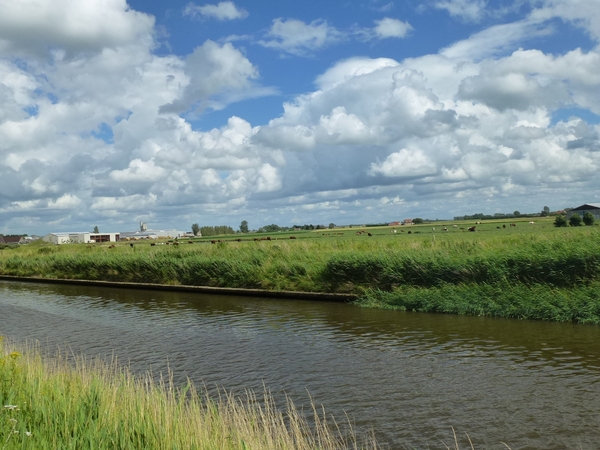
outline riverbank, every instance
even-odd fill
[[[111,248],[107,245],[30,246],[0,252],[0,273],[12,276],[139,283],[179,286],[201,286],[215,288],[248,289],[278,294],[286,291],[308,293],[325,293],[358,298],[356,303],[364,306],[400,309],[411,311],[441,312],[487,316],[600,324],[600,227],[555,228],[548,222],[540,224],[519,223],[508,230],[493,222],[478,226],[480,231],[471,233],[452,228],[442,234],[431,227],[411,227],[411,233],[394,233],[392,228],[373,229],[370,236],[351,230],[332,233],[313,233],[298,239],[218,242],[214,244],[152,246],[148,243],[120,244]]]
[[[115,362],[108,364],[98,361],[90,362],[80,358],[60,356],[43,359],[38,351],[7,345],[0,336],[0,443],[2,450],[15,449],[70,448],[83,449],[150,449],[176,448],[181,449],[293,449],[312,450],[317,448],[330,450],[345,449],[377,449],[377,443],[372,436],[358,436],[348,427],[336,424],[313,406],[310,424],[290,400],[283,410],[278,409],[267,392],[259,398],[249,391],[241,398],[225,393],[215,400],[200,392],[190,383],[182,387],[175,387],[168,378],[155,383],[150,376],[136,377]]]

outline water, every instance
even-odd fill
[[[346,413],[359,429],[374,428],[379,442],[392,449],[438,449],[451,444],[453,427],[465,443],[464,432],[468,432],[477,449],[505,449],[504,441],[513,449],[600,449],[600,326],[591,326],[368,310],[344,304],[70,286],[0,282],[0,334],[21,341],[38,339],[43,346],[57,347],[92,356],[110,357],[114,354],[135,371],[159,373],[170,368],[178,382],[188,377],[212,390],[219,387],[241,394],[248,388],[261,393],[264,385],[277,396],[288,394],[300,408],[309,403],[310,397],[343,422]]]

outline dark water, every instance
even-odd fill
[[[156,373],[170,367],[178,381],[187,377],[210,388],[216,386],[242,394],[247,389],[263,392],[263,385],[277,395],[287,393],[299,407],[309,402],[308,394],[337,418],[343,420],[346,412],[358,428],[374,428],[379,442],[390,448],[446,449],[442,442],[451,443],[453,426],[464,443],[464,432],[468,432],[477,449],[506,449],[500,442],[505,442],[513,449],[600,449],[600,326],[589,326],[368,310],[343,304],[97,288],[0,282],[0,334],[19,341],[35,339],[51,347],[69,347],[73,352],[106,357],[114,354],[137,371],[151,370]]]

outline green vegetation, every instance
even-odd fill
[[[278,409],[267,391],[262,399],[249,392],[240,398],[224,391],[215,401],[205,393],[198,393],[191,382],[182,387],[175,387],[170,378],[155,382],[149,375],[137,377],[115,363],[89,362],[82,358],[68,359],[60,355],[42,360],[39,352],[30,349],[25,351],[6,344],[0,336],[0,446],[1,450],[18,449],[111,449],[232,449],[299,449],[303,450],[377,449],[373,435],[362,436],[360,441],[350,426],[340,427],[312,404],[311,425],[289,399],[285,410]]]
[[[0,273],[8,275],[169,284],[176,284],[314,292],[357,293],[360,305],[409,310],[594,323],[600,323],[600,229],[596,227],[555,227],[554,217],[531,222],[527,221],[489,221],[476,225],[476,233],[465,231],[474,223],[461,221],[454,223],[400,227],[371,227],[367,229],[340,229],[252,234],[190,241],[196,244],[162,245],[150,246],[149,242],[135,243],[133,248],[126,244],[118,244],[114,249],[105,244],[53,246],[33,243],[11,251],[0,251]]]

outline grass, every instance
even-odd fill
[[[82,358],[67,358],[63,355],[42,359],[40,352],[29,348],[24,351],[2,341],[0,336],[0,449],[166,449],[293,449],[311,450],[360,449],[377,449],[377,443],[371,434],[360,436],[349,426],[340,428],[333,419],[313,405],[309,422],[289,399],[284,410],[279,410],[267,392],[260,398],[250,391],[240,398],[225,392],[215,400],[200,392],[190,383],[182,387],[175,387],[169,378],[154,382],[150,375],[137,377],[115,363],[89,362]]]
[[[16,249],[0,251],[0,274],[58,278],[264,289],[274,291],[333,292],[359,294],[359,305],[409,310],[593,323],[600,323],[600,227],[554,228],[550,218],[539,220],[534,224],[518,220],[514,228],[500,221],[487,221],[474,233],[463,231],[473,223],[457,222],[455,228],[451,223],[400,228],[382,227],[308,232],[285,233],[247,235],[197,240],[192,246],[180,240],[179,245],[152,245],[148,242],[118,244],[114,249],[104,245],[69,245],[55,246],[32,244]]]

